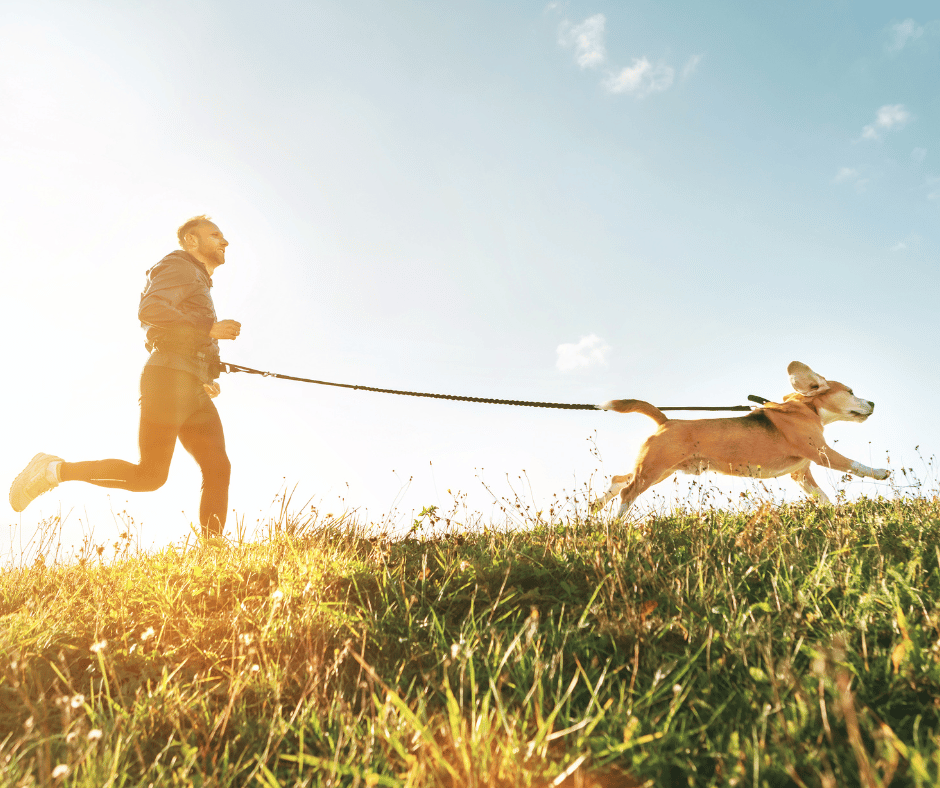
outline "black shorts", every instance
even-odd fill
[[[142,372],[140,382],[140,396],[141,420],[156,424],[180,427],[187,423],[191,425],[200,422],[217,422],[219,418],[217,409],[198,378],[190,373],[167,367],[152,365],[146,365]]]

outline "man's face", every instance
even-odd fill
[[[189,250],[195,257],[213,269],[225,263],[225,250],[228,244],[219,228],[213,222],[205,221],[198,225],[191,233],[195,244]]]

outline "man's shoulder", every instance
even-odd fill
[[[191,266],[199,266],[198,261],[189,253],[183,250],[178,249],[172,251],[163,257],[154,267],[166,265]]]
[[[192,255],[182,250],[173,250],[147,271],[148,277],[152,279],[156,276],[162,277],[169,276],[183,280],[203,280],[204,269]]]

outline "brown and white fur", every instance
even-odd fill
[[[786,395],[782,403],[765,403],[744,417],[691,420],[669,419],[655,406],[640,400],[613,400],[601,408],[622,413],[638,412],[648,416],[657,422],[660,428],[643,443],[632,474],[613,476],[610,490],[593,505],[599,510],[619,493],[622,501],[617,517],[623,517],[637,497],[646,490],[678,471],[695,474],[708,470],[730,475],[759,478],[772,478],[790,474],[806,493],[825,503],[830,501],[811,475],[810,462],[842,472],[882,480],[889,476],[888,469],[874,469],[843,456],[827,445],[823,435],[824,426],[835,421],[863,422],[873,413],[874,403],[857,397],[845,384],[826,380],[801,362],[794,361],[787,367],[794,393]]]

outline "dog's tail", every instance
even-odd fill
[[[635,399],[624,399],[622,400],[612,400],[600,406],[601,409],[614,411],[620,413],[626,413],[637,412],[647,416],[661,425],[670,420],[663,412],[653,405],[644,401]]]

